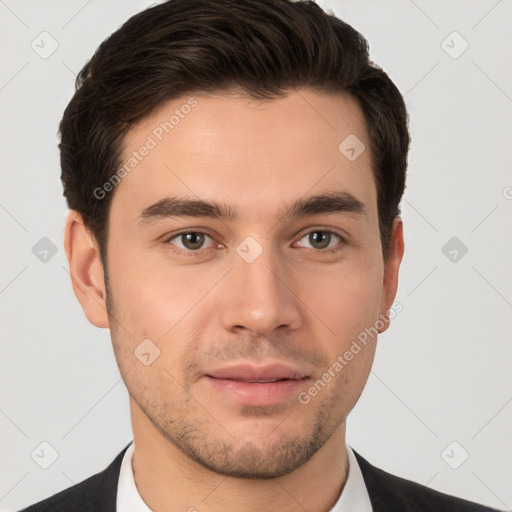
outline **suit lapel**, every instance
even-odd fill
[[[372,465],[352,448],[361,470],[372,506],[373,512],[395,512],[399,510],[406,512],[412,509],[404,507],[403,499],[399,496],[401,493],[393,480],[395,477],[377,468]]]
[[[116,512],[117,493],[119,476],[122,460],[127,449],[132,442],[130,442],[116,457],[110,465],[103,471],[93,476],[84,482],[83,490],[83,508],[79,509],[85,512]]]

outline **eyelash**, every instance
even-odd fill
[[[213,237],[207,232],[199,230],[185,230],[171,235],[171,236],[165,238],[162,243],[171,251],[183,256],[192,257],[200,256],[206,250],[210,249],[212,248],[192,250],[187,250],[179,249],[170,242],[184,234],[200,234],[205,235],[213,239]],[[340,239],[339,243],[340,247],[319,249],[307,248],[317,253],[335,253],[343,249],[343,247],[346,243],[346,239],[335,231],[328,229],[316,228],[302,234],[298,240],[300,240],[309,234],[316,232],[328,233],[337,237]]]

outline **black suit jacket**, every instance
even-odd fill
[[[374,512],[484,512],[497,510],[458,498],[444,494],[408,480],[390,474],[372,465],[354,450],[355,455],[360,466]],[[75,485],[24,509],[21,512],[116,512],[117,487],[122,459],[130,443],[117,456],[112,463],[104,470]]]

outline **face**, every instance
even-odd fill
[[[357,339],[391,307],[395,275],[386,276],[379,236],[376,187],[372,171],[368,137],[361,111],[353,98],[301,89],[282,99],[260,102],[227,95],[186,97],[168,103],[130,132],[125,141],[124,162],[134,157],[114,191],[110,214],[107,260],[109,283],[109,321],[116,359],[131,397],[132,421],[151,424],[157,434],[195,461],[219,474],[268,478],[290,473],[311,458],[343,424],[365,385],[374,356],[376,336],[366,336],[365,344]],[[354,134],[359,140],[353,151],[340,143]]]

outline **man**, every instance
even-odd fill
[[[378,334],[386,330],[397,306],[394,302],[404,246],[399,204],[404,190],[409,138],[406,109],[402,97],[387,75],[369,60],[366,40],[354,29],[312,3],[281,0],[171,0],[134,16],[99,47],[78,78],[76,93],[67,108],[60,127],[62,179],[69,209],[64,242],[75,294],[93,326],[110,329],[115,356],[129,394],[133,439],[106,470],[25,510],[120,511],[421,511],[480,511],[492,509],[440,493],[377,469],[345,443],[346,419],[362,392],[372,365]]]

